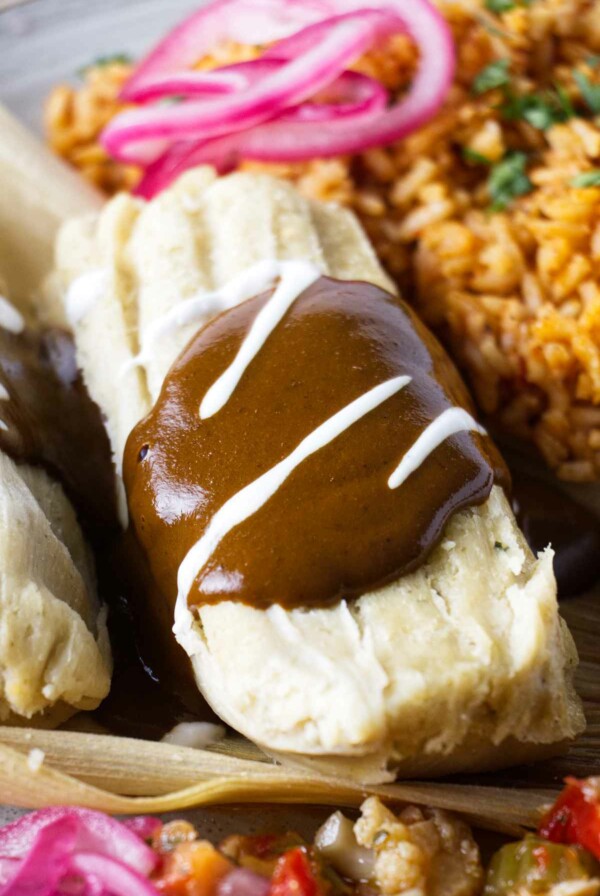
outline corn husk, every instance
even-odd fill
[[[54,237],[61,223],[69,217],[97,211],[103,203],[103,197],[49,150],[0,104],[0,268],[10,294],[25,312],[32,312],[34,297],[41,281],[52,267]]]
[[[536,824],[540,807],[553,799],[553,791],[544,789],[518,790],[455,784],[419,783],[362,786],[348,781],[285,768],[264,758],[241,758],[246,749],[236,740],[223,742],[217,749],[200,750],[122,737],[74,732],[3,727],[0,731],[0,790],[3,802],[28,808],[36,808],[54,804],[82,805],[112,813],[162,813],[212,805],[263,803],[317,804],[330,806],[357,807],[367,794],[377,794],[390,803],[412,803],[435,806],[460,813],[476,826],[516,835]],[[32,749],[42,750],[45,759],[39,767],[29,759]]]

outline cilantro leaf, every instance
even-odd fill
[[[581,173],[574,177],[570,182],[571,186],[579,188],[583,188],[600,186],[600,169],[593,169]]]
[[[496,14],[501,14],[515,8],[516,4],[515,0],[485,0],[485,5],[488,10]]]
[[[500,59],[489,64],[480,71],[473,81],[472,89],[475,94],[479,95],[496,88],[506,86],[510,82],[509,65],[508,60]]]
[[[77,73],[80,77],[84,75],[90,70],[94,68],[107,66],[114,64],[122,64],[127,65],[133,62],[132,58],[128,53],[120,52],[99,57],[86,65],[78,69]]]
[[[526,153],[518,151],[511,151],[499,162],[492,167],[487,184],[492,204],[492,211],[500,211],[506,208],[513,199],[529,192],[533,189],[533,185],[527,174],[526,169],[528,158]]]
[[[521,95],[514,94],[510,91],[506,92],[507,99],[501,110],[504,117],[510,120],[524,119],[533,127],[540,130],[546,130],[555,123],[567,121],[575,115],[574,108],[568,95],[562,86],[558,85],[554,88],[537,93]]]
[[[476,164],[490,165],[491,163],[489,159],[485,156],[475,151],[468,147],[462,147],[462,155],[465,161],[467,161]]]
[[[485,5],[488,10],[498,15],[502,14],[516,8],[518,6],[530,6],[532,1],[533,0],[485,0]]]
[[[600,85],[593,84],[586,75],[578,71],[573,71],[573,77],[580,90],[583,99],[587,105],[594,114],[600,113]]]

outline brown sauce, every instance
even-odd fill
[[[195,687],[187,659],[170,637],[162,642],[157,634],[171,629],[160,619],[147,639],[147,589],[153,586],[136,564],[137,551],[120,529],[116,516],[115,479],[108,439],[99,409],[91,399],[78,372],[73,341],[67,333],[58,329],[42,331],[27,330],[16,334],[0,327],[0,382],[10,397],[0,402],[0,418],[8,428],[0,430],[0,448],[17,462],[40,466],[61,483],[78,512],[79,519],[94,550],[100,599],[109,606],[109,628],[114,660],[114,672],[109,696],[94,713],[95,720],[115,734],[153,739],[159,738],[179,722],[200,718],[213,721],[215,717]]]
[[[178,566],[203,533],[212,517],[229,498],[288,456],[305,437],[335,413],[388,378],[411,375],[412,382],[299,465],[264,506],[224,537],[197,577],[189,601],[195,605],[234,599],[263,608],[275,603],[288,607],[328,606],[342,598],[352,598],[400,576],[420,565],[438,540],[449,517],[459,509],[485,501],[495,479],[506,484],[509,476],[491,439],[466,431],[445,440],[399,488],[390,490],[386,480],[427,425],[450,406],[471,407],[462,380],[438,343],[403,302],[371,284],[320,279],[299,297],[249,366],[227,404],[209,420],[198,417],[200,400],[233,359],[253,321],[272,293],[260,295],[226,312],[200,331],[170,370],[155,408],[131,433],[125,450],[124,472],[133,529],[147,559],[152,577],[171,615],[174,604]]]
[[[115,734],[158,740],[178,722],[198,719],[216,720],[194,684],[187,659],[171,637],[171,603],[163,600],[132,533],[118,536],[114,503],[114,478],[108,441],[98,409],[88,396],[77,370],[71,337],[59,330],[16,335],[0,329],[0,379],[11,399],[0,403],[0,416],[10,429],[0,431],[0,446],[18,462],[37,463],[62,482],[78,510],[96,554],[100,597],[110,605],[109,623],[115,666],[110,695],[93,714],[99,723]],[[600,577],[600,520],[558,490],[518,472],[514,475],[513,503],[519,522],[534,552],[551,543],[556,551],[555,566],[561,597],[576,595],[594,585]],[[466,404],[467,400],[451,371],[449,395]],[[431,353],[433,368],[445,363],[428,341],[426,351]],[[420,327],[416,327],[418,339],[423,339]],[[370,316],[366,303],[365,320]],[[445,368],[437,373],[446,377]]]
[[[0,430],[0,449],[17,461],[40,466],[60,482],[79,511],[86,528],[110,525],[115,518],[115,486],[108,439],[99,410],[89,397],[78,372],[72,339],[58,328],[41,332],[27,330],[17,334],[0,327],[0,381],[10,398],[0,402],[0,418],[8,428]]]
[[[173,622],[162,602],[154,597],[155,586],[149,575],[144,558],[130,530],[120,536],[103,558],[103,567],[110,573],[101,584],[102,592],[110,607],[108,625],[115,666],[110,693],[94,714],[97,721],[113,733],[125,736],[158,739],[180,722],[197,720],[219,721],[196,687],[189,659],[174,640],[171,630]]]

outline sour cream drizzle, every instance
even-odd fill
[[[12,304],[9,300],[0,294],[0,326],[12,333],[17,334],[21,333],[25,327],[25,320],[21,314]]]
[[[200,405],[200,417],[205,420],[218,412],[228,401],[249,365],[256,356],[274,330],[281,321],[295,300],[313,283],[320,277],[320,271],[315,265],[305,261],[289,261],[278,263],[280,281],[272,295],[256,317],[249,331],[243,341],[233,362],[207,391]]]
[[[487,432],[467,411],[459,407],[452,407],[444,411],[429,424],[406,453],[397,467],[388,479],[388,485],[391,490],[401,486],[413,472],[418,469],[431,453],[444,441],[452,435],[465,431],[474,431],[485,436]]]
[[[65,310],[69,323],[74,327],[81,322],[102,298],[107,289],[109,281],[108,271],[104,269],[94,269],[77,277],[70,285],[65,300]]]
[[[194,581],[218,545],[228,533],[258,511],[275,493],[296,468],[311,455],[331,442],[354,423],[397,393],[411,382],[411,376],[398,376],[381,383],[347,405],[319,426],[303,439],[290,455],[231,497],[213,516],[204,534],[190,549],[179,566],[177,583],[178,591],[173,632],[183,646],[189,631],[189,615],[187,600]]]
[[[295,293],[271,329],[277,324],[293,300],[320,275],[315,265],[302,261],[281,261],[274,259],[265,259],[249,267],[218,289],[199,293],[183,301],[150,323],[142,333],[140,352],[121,366],[117,376],[122,377],[132,369],[152,362],[158,345],[168,336],[193,323],[201,323],[273,287],[279,278],[280,282],[271,300],[281,301],[281,297]],[[227,401],[243,372],[240,368],[240,362],[237,358],[236,370],[231,372],[226,371],[213,387],[214,391],[212,397],[205,396],[209,407],[213,401],[221,401],[220,407]],[[234,382],[235,372],[240,375]],[[224,390],[232,383],[228,393]],[[253,357],[261,347],[257,346]]]

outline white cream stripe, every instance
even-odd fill
[[[474,431],[486,436],[486,430],[478,424],[470,414],[462,408],[453,407],[444,411],[434,420],[426,428],[403,457],[400,463],[388,479],[388,487],[393,490],[403,484],[406,480],[442,442],[454,434],[464,431]]]
[[[217,290],[199,293],[181,302],[156,319],[144,330],[141,340],[141,351],[122,366],[118,373],[119,378],[134,368],[151,362],[157,346],[162,339],[182,328],[196,322],[202,324],[207,319],[236,306],[242,302],[259,294],[274,285],[281,271],[282,263],[275,260],[263,260],[251,266]]]
[[[206,419],[214,415],[227,403],[248,367],[296,299],[313,283],[321,276],[321,272],[314,264],[304,261],[288,261],[280,263],[280,281],[273,294],[255,318],[232,363],[207,391],[200,405],[200,418]]]
[[[19,311],[13,306],[9,300],[0,294],[0,326],[10,332],[17,334],[22,332],[25,327],[25,320]]]
[[[187,599],[196,578],[222,539],[233,529],[258,511],[275,493],[296,468],[310,456],[331,442],[353,424],[405,387],[412,379],[408,376],[399,376],[383,382],[344,407],[314,430],[283,460],[234,495],[215,513],[203,535],[187,553],[178,570],[178,595],[175,610],[175,623],[173,631],[182,645],[189,630],[189,614],[187,610]]]
[[[109,277],[107,269],[93,269],[77,277],[70,285],[65,300],[65,311],[69,322],[73,328],[80,323],[102,298],[107,289]]]

